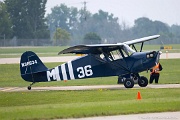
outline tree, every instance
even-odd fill
[[[97,34],[101,36],[102,39],[108,39],[106,40],[110,43],[116,43],[120,36],[119,37],[121,30],[120,26],[118,22],[118,18],[114,17],[114,15],[112,14],[108,14],[110,13],[100,10],[99,9],[98,13],[93,14],[91,18],[86,22],[87,24],[87,28],[85,29],[87,29],[86,33],[91,32],[97,33]]]
[[[45,23],[46,21],[44,17],[45,13],[45,5],[47,1],[48,0],[5,0],[5,4],[7,5],[7,11],[9,12],[10,16],[10,18],[12,21],[13,26],[12,26],[14,33],[13,31],[13,36],[16,36],[21,39],[33,39],[44,38],[48,38],[49,36],[48,28],[46,24]]]
[[[51,13],[47,15],[46,20],[47,18],[48,22],[47,21],[52,37],[55,30],[56,32],[56,27],[59,27],[71,33],[72,33],[72,29],[76,30],[74,29],[76,29],[78,12],[77,8],[74,7],[68,8],[66,5],[62,4],[60,6],[56,6],[50,10],[52,11]]]
[[[169,29],[172,35],[171,36],[171,40],[174,44],[178,44],[176,43],[180,44],[180,39],[179,41],[180,35],[180,26],[178,25],[172,25]]]
[[[144,17],[140,18],[139,18],[135,20],[135,24],[132,29],[133,29],[134,34],[137,38],[145,36],[153,35],[154,33],[153,21],[148,18]]]
[[[12,34],[12,28],[11,30],[12,24],[10,18],[9,20],[9,15],[7,11],[6,6],[3,2],[0,1],[0,17],[1,15],[0,20],[0,39],[5,38],[10,38]]]
[[[173,25],[170,27],[170,31],[175,35],[180,38],[180,26],[178,25]]]
[[[133,33],[133,36],[136,38],[143,37],[151,35],[159,34],[162,36],[157,40],[159,41],[155,40],[157,41],[150,41],[149,43],[157,44],[161,44],[161,39],[164,43],[168,42],[166,43],[170,42],[170,38],[171,34],[169,31],[169,26],[166,24],[160,21],[153,21],[148,18],[143,17],[141,18],[137,18],[139,19],[135,20],[135,24],[132,29]]]
[[[89,33],[87,33],[84,37],[84,43],[87,44],[100,44],[101,43],[101,39],[100,36],[95,33],[91,32]]]
[[[68,43],[70,40],[70,32],[69,34],[66,30],[59,28],[57,28],[56,32],[55,32],[53,37],[54,39],[54,45],[63,45],[63,46],[68,44]]]
[[[111,43],[124,42],[122,41],[138,38],[156,34],[160,34],[162,36],[156,41],[151,41],[148,43],[158,44],[156,43],[160,44],[162,39],[164,43],[170,43],[170,40],[176,40],[177,42],[177,36],[172,32],[171,34],[171,31],[175,31],[174,28],[172,29],[166,24],[160,21],[152,21],[151,19],[144,17],[139,18],[135,20],[135,24],[132,28],[127,25],[125,21],[123,21],[119,23],[119,19],[112,14],[101,10],[94,14],[90,13],[87,9],[82,9],[78,10],[77,8],[73,7],[68,7],[64,4],[62,4],[53,8],[52,9],[52,13],[48,14],[47,18],[48,20],[48,25],[51,32],[51,38],[53,38],[56,27],[59,27],[65,30],[71,34],[71,38],[76,40],[73,41],[74,45],[75,44],[89,43],[90,44],[95,42],[85,41],[84,39],[84,35],[85,37],[87,33],[95,33],[101,36],[102,42],[106,40],[106,43]]]
[[[28,16],[30,23],[30,25],[33,27],[31,28],[33,33],[34,38],[40,39],[41,38],[47,38],[45,39],[49,38],[49,32],[48,27],[46,23],[45,14],[46,10],[45,12],[45,7],[47,0],[27,0],[28,3],[27,7],[29,11],[28,12]]]
[[[77,8],[72,7],[70,8],[63,4],[59,5],[61,6],[57,6],[51,9],[52,11],[53,12],[47,15],[49,16],[47,16],[49,28],[51,32],[52,35],[56,29],[56,26],[61,28],[64,29],[70,33],[71,33],[73,39],[78,39],[79,41],[77,42],[82,42],[83,38],[83,37],[86,33],[93,32],[99,34],[103,39],[107,39],[110,43],[116,43],[120,36],[121,28],[118,22],[118,18],[113,16],[113,14],[110,14],[101,10],[98,11],[98,13],[92,14],[88,11],[86,9],[82,9],[78,10]]]

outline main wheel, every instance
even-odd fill
[[[141,87],[146,87],[148,84],[148,79],[145,77],[143,76],[142,75],[138,81],[138,85]]]
[[[133,88],[134,84],[134,81],[132,79],[128,78],[126,78],[124,82],[124,86],[127,88]]]

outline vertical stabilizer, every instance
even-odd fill
[[[41,73],[48,70],[48,68],[46,67],[35,53],[31,51],[27,51],[23,53],[21,57],[20,64],[20,68],[21,76],[24,80],[28,81],[35,82],[33,76],[35,74]]]

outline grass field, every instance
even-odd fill
[[[43,56],[47,57],[50,56],[58,56],[58,52],[59,52],[64,49],[68,47],[65,46],[47,46],[43,47],[0,47],[0,58],[13,58],[20,57],[23,52],[28,51],[32,51],[38,54],[38,56],[42,57]]]
[[[116,90],[112,90],[100,89],[102,90],[78,91],[47,91],[35,92],[31,91],[21,92],[0,92],[1,99],[0,100],[0,111],[1,119],[5,120],[14,119],[25,119],[25,120],[29,119],[36,120],[40,119],[42,120],[60,118],[64,118],[96,116],[115,115],[123,114],[142,113],[153,112],[176,111],[180,111],[180,89],[138,89]],[[142,100],[137,100],[136,97],[138,91],[141,91]]]
[[[53,56],[57,56],[58,52],[68,47],[69,46],[46,46],[42,47],[0,47],[0,58],[9,58],[20,57],[23,52],[27,51],[31,51],[35,52],[38,56],[42,57]],[[144,45],[143,51],[144,50],[159,50],[161,45]],[[170,53],[174,52],[175,53],[180,52],[180,44],[175,44],[177,45],[165,45],[168,46],[172,46],[173,48],[174,49],[167,51]],[[137,49],[141,48],[139,47],[141,46],[137,45]],[[162,50],[162,52],[166,53],[166,50]]]

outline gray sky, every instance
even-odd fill
[[[97,13],[99,9],[100,9],[107,12],[115,14],[114,15],[114,16],[119,18],[119,22],[124,21],[130,26],[131,26],[134,24],[134,20],[140,17],[147,17],[152,20],[158,20],[168,24],[169,25],[175,24],[180,25],[180,0],[86,0],[87,3],[86,6],[87,6],[87,10],[91,12],[92,13]],[[69,7],[73,6],[78,8],[79,9],[83,7],[83,3],[85,0],[47,0],[47,4],[46,7],[47,13],[50,13],[51,12],[51,8],[62,3],[63,3]]]

